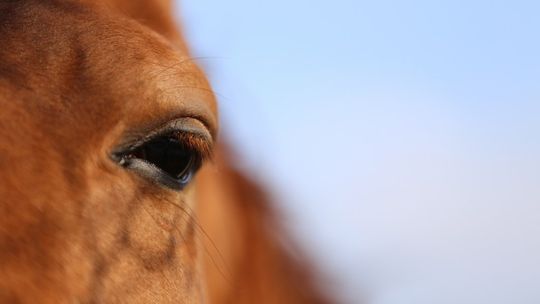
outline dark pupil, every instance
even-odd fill
[[[170,138],[158,138],[144,144],[144,145],[132,152],[132,156],[146,161],[154,165],[175,178],[178,179],[189,172],[192,161],[192,153],[180,144],[177,140]]]

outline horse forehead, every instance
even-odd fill
[[[212,116],[216,116],[215,101],[205,77],[181,47],[177,47],[158,34],[132,20],[100,8],[77,7],[57,8],[35,2],[29,9],[19,11],[9,21],[13,26],[4,28],[3,32],[17,28],[15,32],[0,38],[8,46],[1,51],[1,59],[4,63],[5,71],[15,71],[1,76],[11,77],[11,85],[28,88],[39,96],[42,101],[59,110],[58,115],[63,113],[73,116],[78,112],[95,113],[95,117],[84,116],[95,121],[125,115],[135,119],[156,115],[163,115],[175,107],[193,107],[204,108]],[[26,108],[32,103],[22,103]]]

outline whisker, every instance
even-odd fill
[[[211,238],[201,225],[198,223],[198,219],[196,215],[193,210],[188,206],[186,206],[190,211],[191,214],[194,219],[194,222],[196,225],[207,239],[218,254],[221,261],[227,269],[228,271],[232,273],[231,269],[230,269],[225,260],[225,259],[212,238]]]
[[[182,211],[192,219],[195,226],[198,231],[202,233],[204,237],[208,240],[220,259],[222,264],[226,269],[224,270],[230,274],[227,276],[215,260],[213,256],[210,252],[203,241],[203,244],[202,244],[206,253],[210,258],[212,262],[218,271],[228,283],[230,283],[230,279],[232,275],[232,272],[230,268],[227,264],[221,252],[213,240],[199,223],[197,218],[194,214],[192,209],[187,206],[186,207],[191,211],[189,212],[183,207],[173,202],[168,201],[166,202],[170,204]]]
[[[154,222],[156,225],[157,226],[161,228],[161,227],[159,224],[157,219],[148,211],[144,205],[141,206],[141,207]],[[170,281],[168,277],[164,272],[164,270],[160,267],[159,266],[159,270],[161,274],[165,279],[170,286],[173,286],[172,282]],[[181,231],[177,230],[178,234],[179,233],[183,243],[185,243],[185,239]],[[198,276],[201,276],[199,275],[201,274],[197,273]],[[142,202],[139,203],[143,204]],[[194,270],[197,271],[197,269]]]

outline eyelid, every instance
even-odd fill
[[[163,185],[174,190],[181,190],[184,185],[179,184],[178,181],[166,174],[160,173],[161,172],[159,168],[152,164],[139,159],[131,159],[130,164],[131,168],[137,166],[138,168],[137,172],[138,174],[155,182],[158,184]],[[154,168],[150,170],[141,170],[141,167]]]
[[[149,130],[142,129],[125,133],[122,142],[112,151],[111,155],[114,160],[118,160],[119,156],[129,151],[136,149],[155,138],[162,136],[172,135],[192,148],[201,154],[201,158],[207,158],[212,150],[213,142],[213,137],[203,122],[193,117],[182,117],[168,122],[156,128]]]

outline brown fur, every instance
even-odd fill
[[[97,1],[42,0],[0,1],[0,303],[197,303],[207,300],[211,303],[323,303],[327,301],[316,288],[305,265],[284,249],[282,232],[260,188],[228,165],[229,161],[216,142],[218,117],[215,100],[205,77],[189,57],[187,48],[170,15],[171,4],[166,1],[101,0]],[[189,145],[207,155],[211,152],[211,144],[217,151],[214,160],[206,162],[194,183],[179,192],[160,187],[115,164],[110,158],[111,150],[124,139],[158,128],[167,122],[180,117],[190,117],[213,137],[210,143],[197,138],[183,138]]]

